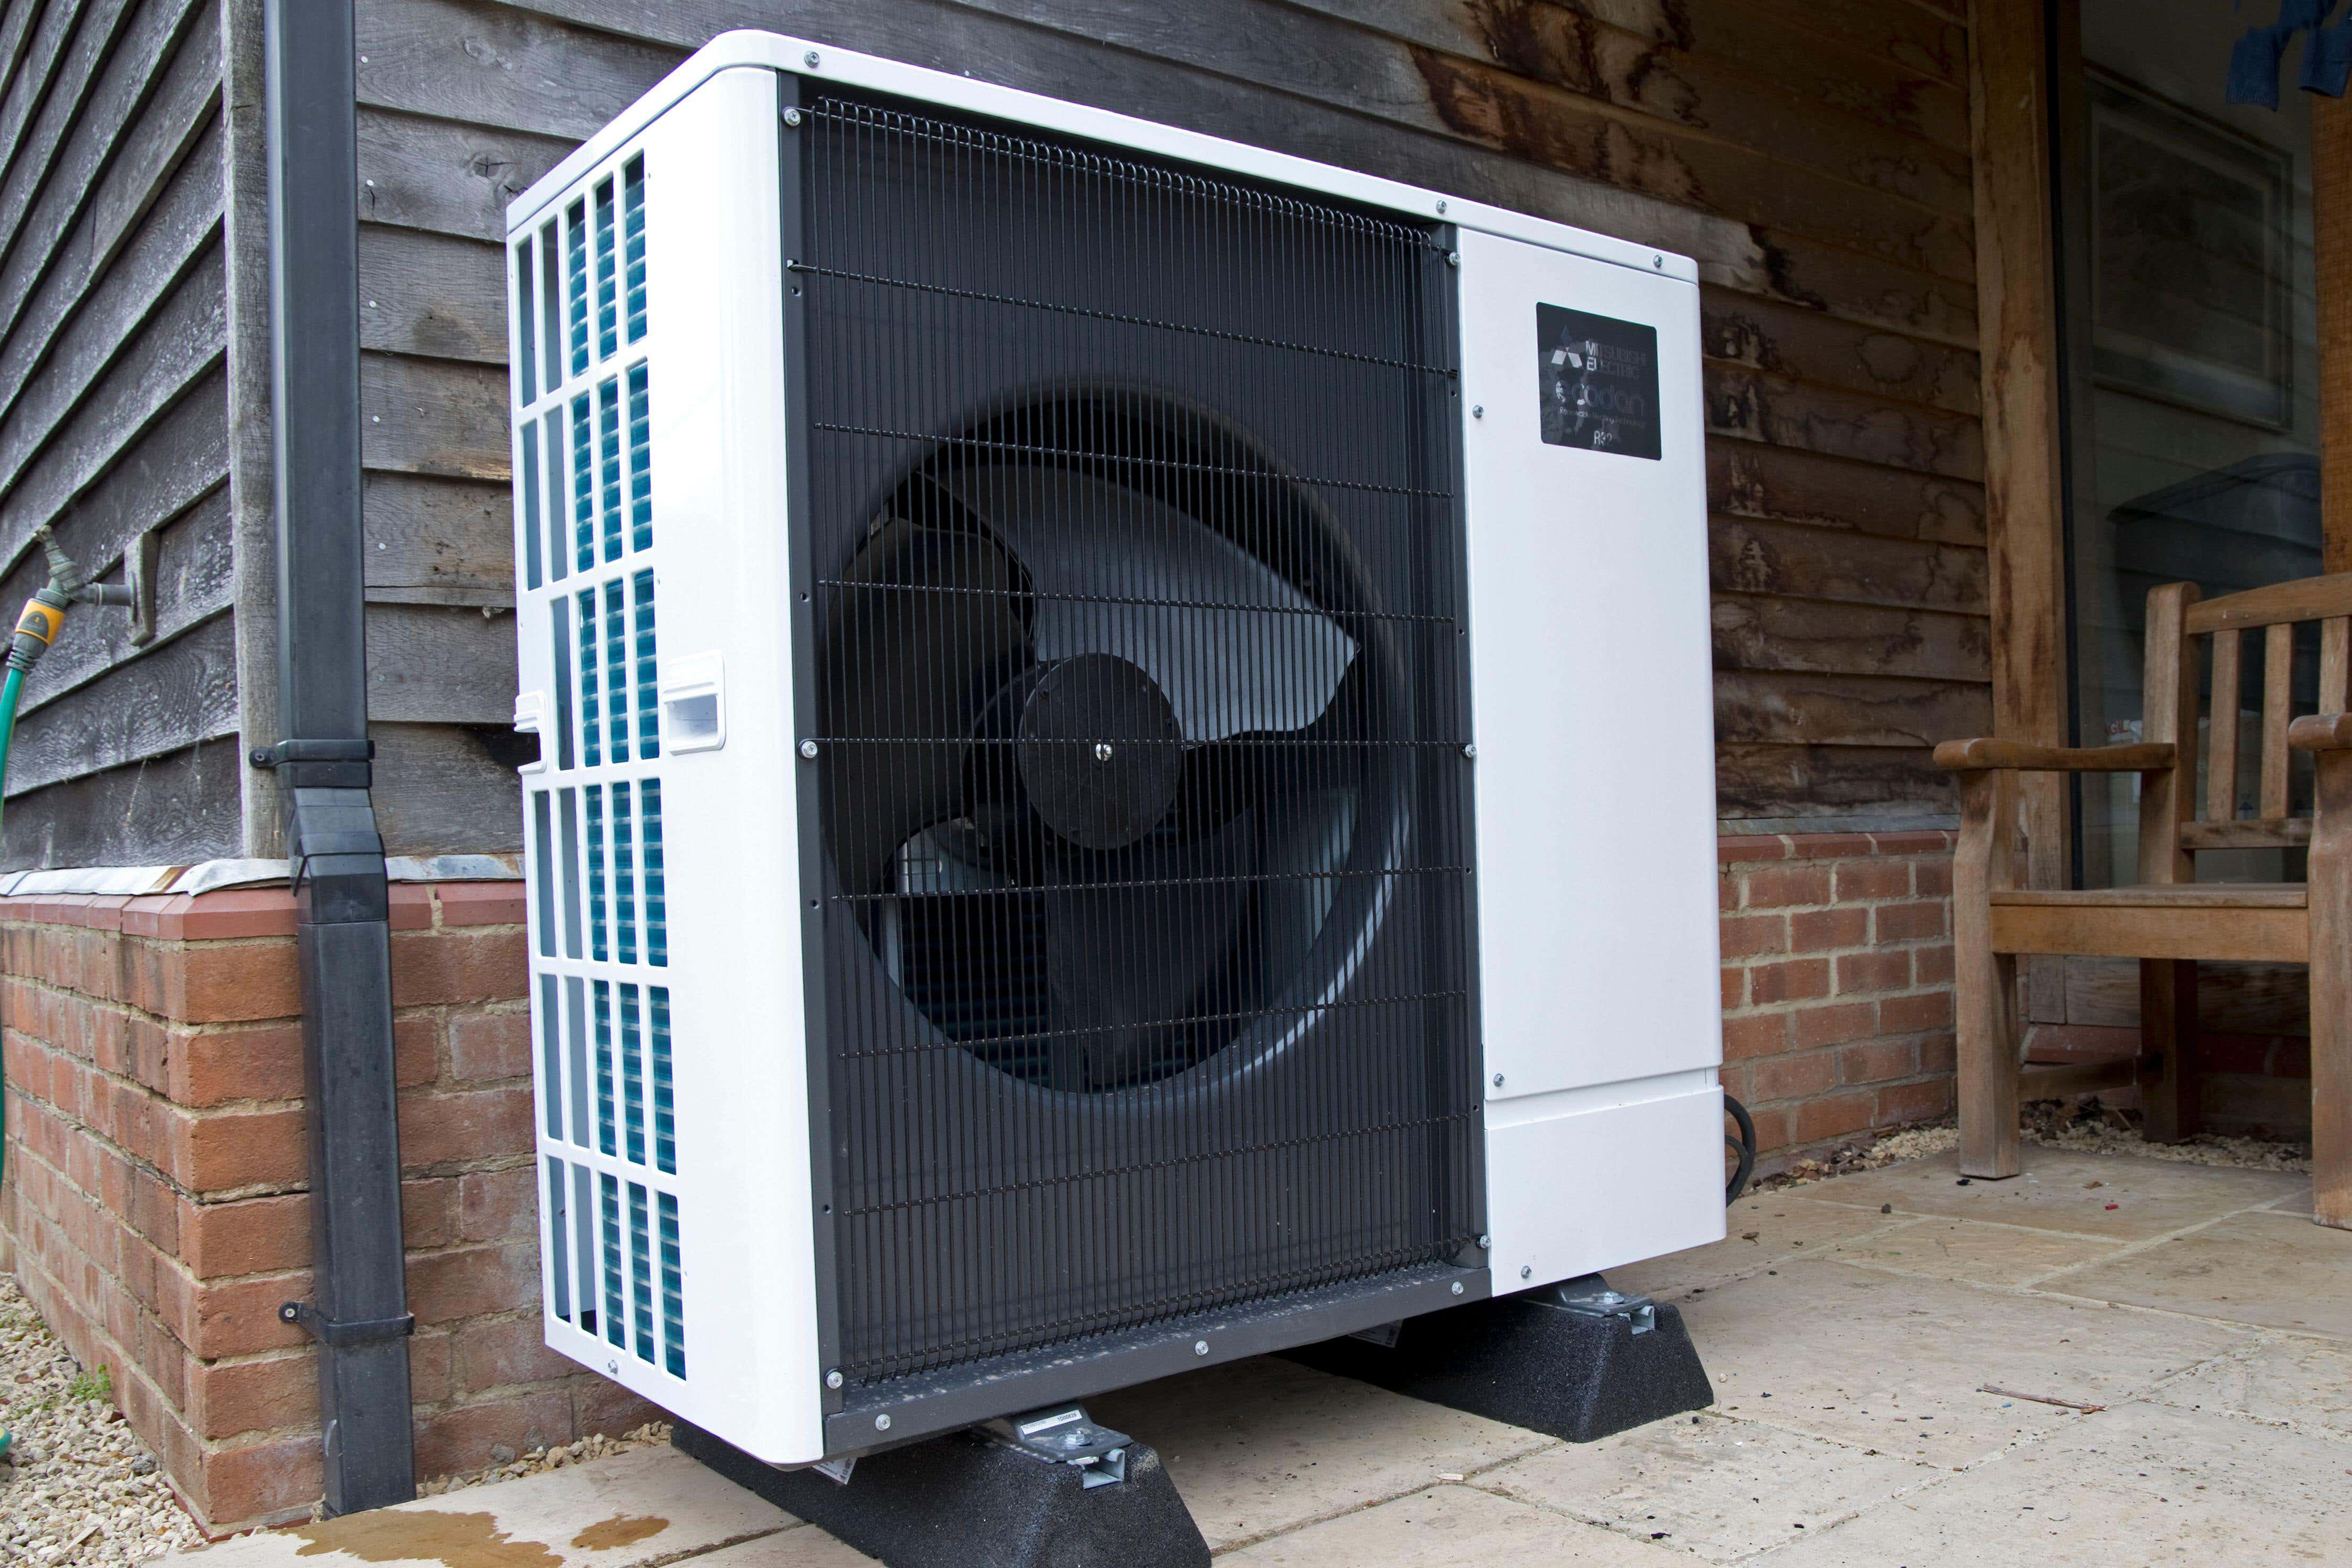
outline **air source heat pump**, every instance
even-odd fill
[[[766,34],[729,33],[701,51],[509,209],[521,689],[516,713],[541,752],[524,773],[546,1340],[762,1460],[802,1464],[1661,1255],[1723,1234],[1710,683],[1696,286],[1689,261],[1500,210],[1097,110]]]

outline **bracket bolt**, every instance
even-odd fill
[[[1483,1234],[1477,1237],[1476,1245],[1482,1250],[1491,1249],[1491,1236]]]
[[[1465,743],[1463,748],[1463,754],[1465,759],[1475,760],[1477,754],[1477,750],[1475,743]]]
[[[1106,763],[1111,761],[1115,751],[1109,742],[1097,742],[1093,749],[1094,759],[1099,763]]]
[[[892,1417],[887,1414],[880,1414],[874,1418],[874,1426],[877,1431],[888,1431],[892,1425]]]
[[[803,65],[812,69],[818,68],[820,61],[820,56],[818,51],[813,49],[806,52],[803,57]],[[887,1426],[887,1422],[882,1424]]]
[[[796,107],[786,107],[782,112],[782,120],[786,126],[796,127],[803,122],[803,112]]]
[[[268,768],[271,764],[270,750],[266,747],[255,747],[248,753],[248,761],[251,765],[257,768]]]
[[[281,1321],[291,1323],[299,1321],[300,1313],[299,1302],[289,1301],[280,1305],[278,1314]]]
[[[1621,1293],[1613,1290],[1605,1290],[1600,1294],[1599,1300],[1605,1304],[1615,1304],[1621,1302],[1623,1299]]]
[[[1493,1075],[1492,1081],[1493,1086],[1498,1088],[1503,1087],[1505,1081],[1505,1075],[1498,1072]]]
[[[1654,255],[1654,268],[1663,269],[1664,264],[1663,255]]]
[[[1209,1352],[1210,1348],[1208,1342],[1204,1340],[1194,1342],[1193,1352],[1196,1356],[1206,1356]]]
[[[1456,1280],[1452,1283],[1450,1289],[1453,1295],[1459,1296],[1465,1293],[1465,1288],[1461,1281]]]
[[[842,1373],[837,1370],[831,1370],[825,1373],[824,1382],[827,1388],[837,1390],[844,1386],[845,1380]]]
[[[1458,268],[1461,264],[1461,256],[1458,250],[1448,251],[1446,258],[1449,265]]]
[[[1435,203],[1435,212],[1441,215],[1447,211],[1447,201],[1441,199]]]
[[[814,739],[805,739],[799,743],[799,753],[803,759],[814,760],[819,755],[819,745]]]
[[[1486,411],[1483,405],[1474,405],[1471,411],[1473,418],[1483,418]]]

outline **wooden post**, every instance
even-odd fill
[[[2319,340],[2318,364],[2324,570],[2330,573],[2352,570],[2352,104],[2314,93],[2312,174]]]
[[[2308,865],[2315,1216],[2321,1225],[2352,1230],[2352,752],[2327,750],[2315,755],[2316,810]]]
[[[2200,664],[2194,641],[2186,631],[2187,610],[2200,596],[2194,584],[2171,584],[2152,590],[2147,604],[2144,712],[2145,741],[2173,744],[2176,762],[2169,770],[2144,774],[2139,819],[2139,881],[2164,884],[2196,880],[2194,858],[2182,846],[2182,826],[2195,815]],[[2139,966],[2143,1052],[2155,1059],[2141,1079],[2146,1137],[2151,1142],[2176,1142],[2196,1132],[2199,1121],[2197,965],[2189,960],[2144,960]],[[2278,731],[2284,744],[2284,718]]]
[[[1992,950],[1990,892],[2012,883],[2012,831],[2015,773],[2003,770],[1959,773],[1962,814],[1954,867],[1953,912],[1960,1171],[1969,1177],[2000,1179],[2020,1172],[2019,1084],[2020,1071],[2015,959]]]
[[[1990,603],[1994,731],[2003,737],[2050,745],[2066,744],[2063,506],[2064,456],[2060,440],[2059,289],[2054,264],[2050,120],[2052,90],[2046,0],[1975,0],[1970,90]],[[2017,791],[2027,840],[2027,882],[2036,888],[2063,887],[2068,875],[2066,782],[2055,773],[2023,777]]]

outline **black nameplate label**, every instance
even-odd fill
[[[1661,458],[1657,340],[1654,328],[1542,303],[1537,307],[1541,438],[1545,443],[1655,460]]]

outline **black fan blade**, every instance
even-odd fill
[[[891,857],[920,829],[959,813],[968,742],[982,706],[1028,656],[1026,580],[1017,562],[979,528],[930,528],[891,516],[873,531],[845,574],[822,666],[821,725],[833,741],[822,773],[837,870],[845,891],[866,894],[887,887]]]

